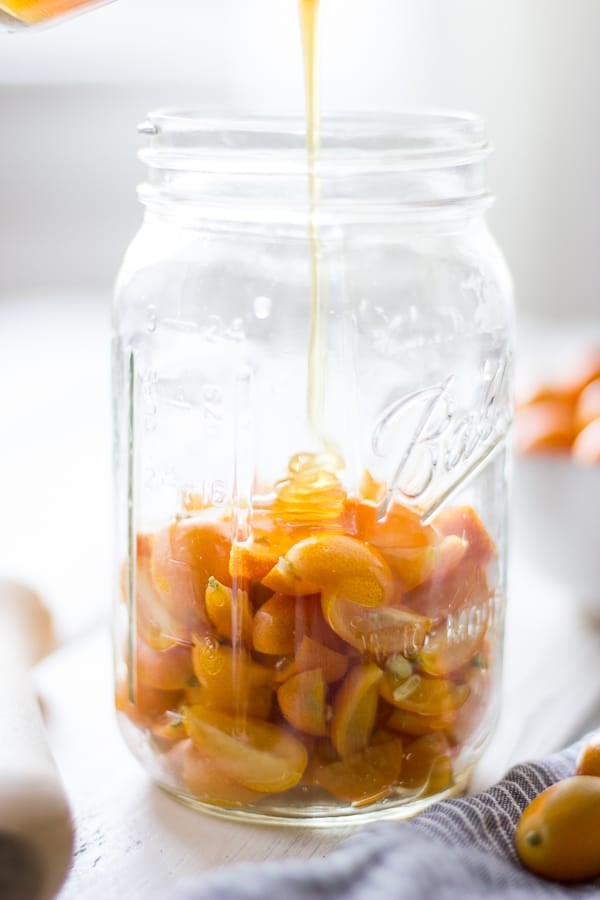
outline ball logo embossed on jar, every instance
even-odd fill
[[[407,500],[435,506],[438,499],[447,499],[464,484],[466,478],[480,468],[497,447],[501,446],[507,435],[511,420],[510,411],[511,357],[503,356],[499,360],[486,360],[477,399],[463,415],[459,410],[453,391],[455,380],[453,374],[438,384],[402,396],[385,409],[376,424],[371,442],[374,455],[383,459],[396,455],[401,458],[390,481],[391,493],[399,493]]]

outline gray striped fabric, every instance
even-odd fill
[[[521,898],[600,897],[600,880],[591,884],[566,887],[545,882],[524,870],[518,860],[514,846],[515,826],[522,811],[533,798],[552,783],[573,774],[580,743],[545,760],[515,766],[497,785],[479,795],[437,803],[414,820],[403,823],[382,822],[359,830],[333,853],[322,859],[243,864],[203,874],[198,883],[186,885],[178,895],[181,900],[338,900],[477,900],[481,898],[503,898],[517,900]]]

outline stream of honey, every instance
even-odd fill
[[[307,155],[309,182],[309,237],[311,292],[310,323],[310,334],[308,358],[308,386],[307,409],[310,424],[317,435],[322,436],[323,423],[324,377],[325,358],[324,337],[321,321],[322,317],[320,250],[317,219],[319,202],[319,183],[317,171],[320,138],[319,81],[319,22],[320,0],[299,0],[300,23],[304,60]]]
[[[320,147],[319,72],[319,26],[320,0],[299,0],[300,24],[304,61],[309,207],[308,237],[310,264],[310,325],[308,355],[307,404],[308,421],[312,431],[322,448],[318,453],[298,453],[290,460],[287,477],[278,483],[276,509],[290,521],[309,521],[315,517],[319,519],[335,518],[339,513],[345,495],[339,479],[345,465],[327,432],[324,421],[324,408],[326,365],[326,327],[324,323],[321,275],[321,252],[318,225],[319,193],[318,159]]]

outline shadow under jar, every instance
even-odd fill
[[[113,347],[117,554],[119,565],[115,621],[116,703],[127,744],[161,786],[196,808],[240,819],[314,825],[412,815],[434,800],[463,791],[497,717],[505,586],[507,437],[512,415],[511,364],[512,306],[510,276],[483,219],[490,201],[481,172],[488,149],[480,120],[466,115],[414,114],[384,120],[326,121],[317,171],[319,207],[311,217],[304,132],[301,121],[210,121],[193,114],[155,113],[142,127],[148,176],[139,193],[146,208],[144,223],[127,252],[117,283]]]

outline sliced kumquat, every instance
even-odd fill
[[[208,580],[205,596],[206,611],[209,619],[219,634],[237,644],[240,640],[249,644],[252,638],[253,618],[247,592],[241,589],[233,590],[229,587],[220,583],[217,579],[211,576]]]
[[[150,729],[154,737],[159,739],[167,743],[175,743],[186,738],[186,734],[182,716],[177,712],[168,710],[151,721],[150,725]]]
[[[461,707],[468,699],[470,692],[470,687],[466,684],[458,684],[452,681],[413,674],[407,679],[401,681],[386,671],[379,687],[380,695],[389,703],[397,708],[422,715],[444,717]]]
[[[124,568],[121,593],[127,599],[132,580],[135,584],[136,653],[133,703],[124,678],[118,680],[117,705],[134,723],[145,730],[180,789],[203,802],[233,808],[256,804],[263,797],[295,788],[300,783],[324,789],[337,798],[358,807],[385,799],[392,790],[423,796],[447,790],[453,783],[453,758],[489,721],[492,678],[487,642],[495,608],[485,569],[497,551],[477,512],[468,505],[445,510],[424,526],[420,511],[393,501],[382,517],[387,487],[365,472],[358,495],[348,498],[334,468],[322,475],[311,455],[298,455],[287,479],[277,484],[277,501],[248,511],[248,540],[231,543],[232,515],[202,506],[155,534],[138,534],[135,578]]]
[[[371,746],[343,760],[316,767],[313,774],[315,782],[334,796],[356,805],[366,805],[385,798],[397,782],[401,773],[403,761],[403,745],[399,738],[375,746]]]
[[[434,545],[439,542],[439,537],[435,529],[430,526],[422,524],[420,514],[415,510],[393,501],[384,518],[378,521],[373,532],[367,539],[380,548],[393,548],[404,549],[424,547]]]
[[[278,726],[269,723],[247,718],[242,719],[201,706],[184,708],[184,719],[187,732],[197,749],[204,755],[218,762],[218,767],[225,776],[251,790],[269,793],[275,793],[292,788],[299,782],[308,762],[307,752],[302,742]]]
[[[141,532],[136,534],[136,557],[138,561],[144,560],[150,562],[153,554],[155,535],[150,533],[143,533]]]
[[[491,709],[492,695],[492,672],[488,669],[470,665],[466,670],[465,680],[469,691],[469,695],[465,702],[455,711],[452,723],[446,732],[451,740],[458,745],[472,738],[475,733],[486,726],[486,720]]]
[[[438,544],[414,548],[382,548],[382,553],[388,562],[393,572],[400,581],[403,592],[410,591],[425,583],[434,576],[438,580],[443,579],[458,567],[467,554],[468,544],[466,540],[454,535],[445,536]]]
[[[454,713],[449,713],[444,716],[435,716],[421,715],[400,709],[394,709],[386,722],[386,727],[392,730],[408,737],[419,737],[437,732],[445,732],[451,727],[454,717]]]
[[[388,565],[378,551],[364,542],[346,535],[334,533],[316,534],[295,544],[287,553],[285,559],[278,564],[288,571],[290,576],[309,589],[306,593],[317,593],[323,590],[334,591],[337,595],[366,606],[377,606],[389,600],[393,594],[394,580]],[[264,578],[263,583],[271,587],[273,583]],[[292,593],[298,593],[297,587]]]
[[[326,687],[322,671],[318,669],[305,671],[291,677],[278,689],[277,696],[280,709],[287,721],[297,729],[310,735],[323,736],[327,735],[326,710]]]
[[[230,585],[229,560],[231,547],[226,526],[222,523],[194,518],[177,520],[156,535],[152,559],[152,575],[155,586],[166,609],[179,621],[193,625],[198,612],[203,610],[208,579],[212,576],[225,585]]]
[[[496,555],[496,547],[483,523],[475,510],[470,506],[448,508],[439,513],[434,522],[436,528],[443,536],[455,536],[467,542],[467,548],[466,555],[481,566],[487,565]]]
[[[284,681],[288,678],[299,673],[313,669],[320,669],[323,675],[324,682],[329,683],[338,681],[345,675],[348,665],[348,657],[312,639],[308,635],[304,635],[299,644],[294,658],[274,676],[276,681]]]
[[[187,739],[179,746],[169,753],[169,762],[173,771],[191,794],[201,801],[228,808],[234,808],[255,803],[264,795],[246,788],[227,777],[221,770],[216,760],[204,756],[196,749],[191,740]]]
[[[437,793],[447,790],[453,783],[453,771],[449,745],[446,737],[440,733],[432,733],[421,737],[406,746],[403,763],[401,782],[402,786],[409,789],[415,789],[426,795]]]
[[[135,650],[136,654],[136,676],[138,683],[162,690],[181,690],[187,686],[193,673],[191,650],[189,646],[182,646],[176,645],[165,650],[155,650],[138,637]]]
[[[385,606],[369,608],[334,595],[324,594],[322,598],[323,613],[330,627],[345,641],[359,651],[370,654],[378,660],[383,660],[390,655],[398,653],[407,656],[416,656],[422,648],[427,634],[431,627],[431,620],[408,609],[397,606]]]
[[[202,704],[206,692],[205,688],[197,683],[197,679],[194,676],[195,685],[185,688],[184,693],[184,704],[189,705]]]
[[[318,586],[299,577],[294,569],[284,556],[281,556],[277,562],[262,580],[262,584],[266,587],[275,592],[291,596],[303,596],[318,593]]]
[[[151,570],[151,554],[146,546],[144,553],[138,554],[136,565],[135,590],[135,617],[137,633],[143,641],[155,650],[166,650],[180,644],[190,643],[192,626],[200,631],[201,625],[200,620],[195,611],[191,612],[187,624],[177,620],[164,605],[152,579]]]
[[[399,579],[403,590],[407,591],[411,590],[428,579],[433,572],[439,553],[438,548],[434,546],[428,546],[419,548],[386,548],[381,551],[392,571]]]
[[[434,676],[446,675],[463,667],[474,657],[481,647],[488,629],[493,610],[492,601],[485,600],[464,607],[457,612],[450,614],[446,620],[438,625],[428,634],[419,656],[420,667],[427,673]]]
[[[294,652],[297,628],[302,615],[300,602],[293,596],[275,594],[257,610],[254,618],[252,639],[255,650],[260,653],[276,655],[288,655]]]
[[[223,683],[213,682],[207,686],[203,686],[188,688],[184,691],[184,701],[186,705],[203,705],[210,709],[222,710],[237,715],[245,715],[258,719],[267,719],[273,710],[274,692],[271,685],[246,686],[240,687],[231,681]]]
[[[271,705],[272,673],[268,668],[257,663],[244,651],[219,644],[213,640],[205,639],[195,644],[192,653],[194,672],[203,689],[202,701],[206,706],[232,713],[248,715],[252,709],[258,715],[268,714]]]
[[[364,500],[359,497],[351,497],[346,500],[343,507],[339,522],[343,530],[346,534],[363,540],[368,540],[374,534],[377,524],[378,510],[376,504],[368,500]]]
[[[373,747],[399,739],[399,735],[392,730],[385,728],[376,728],[371,737],[369,745]]]
[[[146,726],[153,720],[168,710],[176,709],[181,699],[181,692],[161,690],[141,684],[133,685],[133,699],[131,698],[127,677],[120,677],[117,682],[115,697],[116,708],[123,713],[135,724]]]
[[[450,615],[456,613],[469,606],[475,607],[487,603],[490,597],[490,590],[484,569],[467,555],[460,564],[448,571],[445,567],[435,567],[431,577],[425,582],[413,590],[403,595],[403,605],[439,623]]]
[[[318,785],[318,773],[322,767],[329,764],[340,760],[339,755],[333,746],[329,738],[321,737],[323,738],[312,738],[312,752],[309,753],[309,762],[302,778],[302,784]]]
[[[284,550],[280,547],[263,540],[251,539],[240,543],[234,543],[232,547],[229,567],[231,576],[238,579],[242,578],[260,582],[276,565]]]
[[[448,576],[457,569],[467,556],[469,548],[468,541],[456,535],[447,535],[441,541],[437,548],[438,552],[435,567],[435,574],[438,579],[442,579]]]
[[[306,598],[301,609],[301,615],[298,619],[298,626],[296,632],[296,641],[297,649],[305,635],[318,643],[343,655],[347,656],[357,655],[348,646],[346,642],[331,628],[324,615],[322,607],[321,599],[318,595],[310,598]]]
[[[194,671],[199,683],[204,686],[209,686],[224,681],[242,681],[255,686],[269,684],[272,677],[271,672],[265,667],[255,662],[248,653],[239,648],[235,650],[228,646],[220,643],[211,637],[197,640],[194,644],[192,652],[192,659]]]
[[[331,740],[341,757],[347,757],[361,751],[368,745],[375,723],[378,701],[378,686],[382,679],[383,671],[373,663],[363,663],[354,667],[344,680],[337,692],[333,701],[333,715],[331,723]]]

